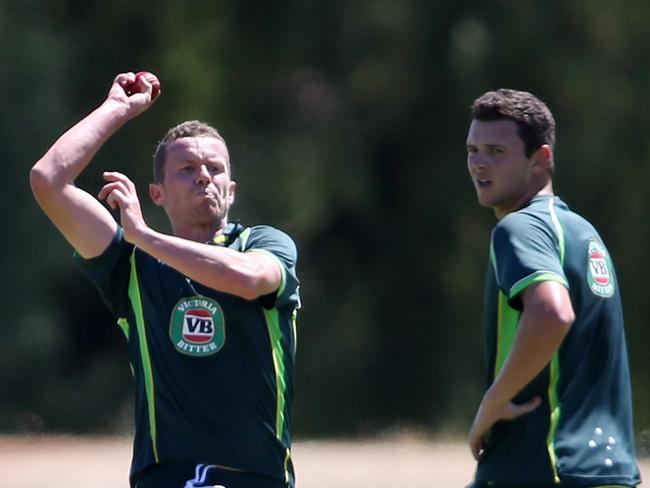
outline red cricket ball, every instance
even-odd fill
[[[135,81],[129,84],[127,91],[128,96],[134,94],[133,87],[138,84],[140,78],[146,79],[152,86],[152,99],[155,99],[160,93],[161,89],[161,85],[159,79],[153,73],[146,71],[141,71],[136,74]]]

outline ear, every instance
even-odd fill
[[[163,206],[165,202],[165,193],[163,185],[159,183],[151,183],[149,186],[149,193],[150,197],[154,204],[159,206]]]
[[[231,180],[229,183],[228,188],[228,197],[227,195],[229,206],[233,204],[235,200],[236,189],[237,185],[236,182]]]
[[[550,145],[544,144],[537,149],[533,155],[534,162],[533,165],[535,168],[540,170],[544,172],[552,170],[554,162],[553,155],[553,150]]]

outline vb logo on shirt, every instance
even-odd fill
[[[594,294],[604,297],[611,297],[614,293],[614,281],[612,273],[613,266],[607,251],[605,247],[597,241],[592,239],[588,245],[588,268],[587,277],[590,288]]]
[[[208,298],[197,296],[198,297],[183,298],[174,306],[170,321],[170,338],[176,349],[181,353],[193,356],[206,356],[216,353],[223,347],[225,340],[224,316],[221,308],[217,302]]]

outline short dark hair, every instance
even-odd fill
[[[555,123],[552,113],[540,99],[528,92],[509,89],[500,89],[493,91],[488,91],[475,100],[470,108],[473,119],[484,121],[510,120],[516,123],[518,128],[517,133],[524,143],[526,157],[530,157],[538,148],[545,144],[554,147],[555,141]]]
[[[227,147],[224,139],[215,128],[208,123],[198,120],[189,120],[181,123],[169,129],[163,138],[158,144],[153,156],[153,176],[155,184],[163,182],[165,174],[164,169],[166,158],[166,147],[176,140],[185,137],[213,137],[221,141],[227,149]],[[228,157],[227,162],[229,174],[230,172],[230,162]]]

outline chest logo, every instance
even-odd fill
[[[613,268],[611,260],[605,247],[597,241],[592,239],[588,245],[588,267],[587,278],[591,291],[595,294],[602,297],[611,297],[614,293],[614,279],[612,273]]]
[[[219,304],[214,300],[199,296],[180,299],[174,307],[171,314],[169,335],[174,346],[180,353],[198,357],[211,355],[219,351],[225,343],[225,321],[223,312]]]

